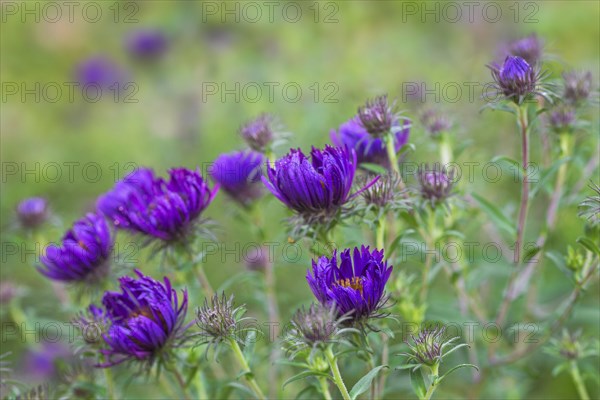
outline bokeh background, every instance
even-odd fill
[[[151,166],[161,175],[171,166],[206,167],[219,154],[245,147],[237,132],[241,124],[263,112],[275,114],[289,141],[275,150],[280,156],[291,147],[306,149],[330,143],[329,132],[351,116],[366,99],[384,93],[397,98],[406,115],[416,120],[424,102],[406,100],[406,83],[424,83],[439,96],[429,95],[423,100],[445,111],[454,123],[452,132],[454,143],[466,147],[458,160],[484,163],[498,155],[519,156],[519,141],[509,114],[482,110],[481,89],[469,100],[465,82],[489,83],[491,77],[485,65],[498,58],[504,43],[535,32],[545,42],[545,67],[556,79],[564,69],[592,70],[596,84],[599,76],[600,4],[595,1],[498,2],[484,14],[485,1],[473,9],[472,20],[464,3],[453,3],[464,15],[457,21],[444,2],[363,1],[320,2],[281,2],[270,16],[265,2],[144,1],[128,2],[75,2],[72,21],[64,4],[60,3],[61,18],[42,2],[2,2],[2,21],[0,38],[2,191],[0,195],[2,224],[2,282],[19,287],[19,306],[2,303],[2,324],[17,316],[27,322],[68,321],[73,315],[59,306],[61,288],[52,285],[35,270],[34,243],[44,244],[59,239],[69,224],[93,207],[96,197],[137,166]],[[576,394],[568,375],[550,376],[555,360],[539,351],[518,366],[499,368],[483,392],[483,397],[540,398],[568,398]],[[282,320],[287,320],[297,306],[312,299],[303,279],[311,258],[307,247],[299,247],[304,251],[298,259],[276,252],[276,276]],[[241,219],[234,204],[222,192],[206,212],[216,223],[219,242],[230,249],[253,241],[247,221]],[[15,224],[15,206],[24,198],[35,195],[48,198],[54,217],[37,237],[22,233]],[[108,87],[114,81],[131,84],[118,91],[106,87],[97,102],[83,96],[79,85],[69,97],[68,84],[83,80],[81,69],[90,60],[103,60]],[[495,184],[479,178],[461,189],[466,192],[478,192],[497,203],[501,209],[514,214],[519,190],[508,174]],[[11,351],[12,368],[34,383],[25,358],[43,347],[33,336],[3,335],[1,353]],[[427,318],[460,321],[453,292],[441,274],[434,283]],[[594,283],[568,324],[598,340],[598,286]],[[549,245],[561,253],[582,234],[584,222],[575,216],[576,206],[559,211],[560,230],[550,236]],[[538,298],[551,304],[568,294],[571,287],[559,270],[546,261],[540,274]],[[244,269],[243,256],[220,252],[207,258],[206,271],[216,287]],[[157,30],[167,39],[158,56],[143,57],[131,51],[127,41],[140,30]],[[284,207],[270,197],[263,202],[269,240],[287,243]],[[581,169],[593,157],[598,157],[598,107],[590,111],[591,132],[580,136],[577,162]],[[409,139],[417,148],[407,159],[416,162],[436,162],[437,152],[421,126],[415,122]],[[249,304],[250,314],[264,319],[254,283],[242,280],[231,284],[239,302]],[[480,273],[492,293],[500,294],[508,268],[502,264],[486,265],[482,260]],[[408,376],[392,372],[390,397],[412,397]],[[469,372],[461,372],[438,396],[463,397]],[[363,229],[346,229],[336,238],[345,247],[362,242]],[[545,198],[532,207],[532,238],[541,223]],[[147,262],[146,251],[136,251],[133,257],[139,267],[156,273],[155,263]],[[140,396],[161,397],[135,381],[127,390]],[[481,226],[477,222],[463,227],[467,237],[480,238]],[[419,268],[418,260],[407,260],[394,266],[412,273]],[[539,137],[533,140],[533,159],[542,163]],[[586,373],[598,374],[598,358],[591,359],[585,367]],[[441,90],[449,84],[463,88],[460,96]],[[598,382],[591,379],[588,385],[597,396]],[[291,384],[283,394],[293,398],[295,389]],[[296,99],[298,86],[303,94]]]

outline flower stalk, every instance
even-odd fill
[[[337,360],[335,356],[332,351],[331,346],[328,346],[326,350],[325,349],[325,354],[329,363],[331,370],[333,374],[334,382],[340,391],[344,400],[351,400],[351,398],[346,387],[337,364]]]
[[[579,395],[580,399],[585,400],[589,400],[590,398],[579,370],[576,360],[572,360],[571,363],[570,373]]]
[[[253,376],[251,369],[238,343],[233,338],[229,338],[229,343],[233,351],[235,357],[238,363],[245,373],[244,378],[248,386],[254,393],[258,399],[266,399],[266,398]]]

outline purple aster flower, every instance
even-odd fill
[[[330,134],[331,139],[334,145],[340,147],[346,146],[355,150],[358,163],[371,163],[380,165],[386,168],[390,167],[389,159],[387,153],[385,144],[382,138],[371,136],[359,118],[355,116],[341,125],[338,131],[332,130]],[[409,135],[409,125],[408,121],[404,121],[404,128],[400,126],[399,120],[396,120],[393,127],[396,132],[394,138],[394,145],[396,153],[407,143]]]
[[[507,51],[509,55],[516,56],[522,58],[530,65],[537,65],[541,60],[543,53],[543,41],[535,34],[533,34],[512,42],[508,45]]]
[[[383,250],[376,250],[370,251],[369,247],[361,246],[361,249],[355,247],[351,256],[351,249],[344,249],[340,254],[340,260],[338,265],[337,251],[334,251],[332,257],[323,256],[316,261],[312,260],[312,275],[308,270],[306,278],[313,293],[321,304],[328,306],[335,306],[339,316],[348,314],[352,321],[361,322],[369,318],[383,315],[379,311],[384,305],[387,299],[384,292],[385,285],[391,274],[392,266],[388,266],[388,262],[383,259]]]
[[[133,32],[126,38],[126,48],[132,55],[140,59],[151,60],[160,58],[166,51],[168,47],[168,41],[166,36],[161,30],[155,29],[142,29]]]
[[[420,169],[418,175],[421,197],[426,200],[430,201],[434,203],[444,200],[449,197],[454,185],[453,176],[452,172],[448,173],[445,169],[441,169],[437,167],[430,169],[426,166],[424,169]]]
[[[264,152],[269,149],[274,138],[274,133],[273,129],[274,120],[272,116],[268,114],[261,114],[255,119],[247,123],[240,128],[240,134],[247,143],[251,149],[261,152]]]
[[[262,196],[262,184],[260,183],[261,173],[261,168],[265,162],[265,158],[263,154],[255,151],[248,150],[224,154],[218,157],[214,162],[210,173],[215,182],[220,184],[221,188],[236,201],[243,205],[248,206],[255,200]]]
[[[218,185],[211,190],[199,172],[182,168],[174,168],[169,171],[170,179],[166,181],[154,175],[153,171],[149,169],[140,169],[115,185],[112,191],[100,197],[97,204],[98,208],[112,219],[117,227],[146,235],[168,243],[187,239],[197,220],[203,211],[212,201],[218,190]]]
[[[23,372],[29,381],[47,381],[55,379],[59,377],[60,369],[60,363],[72,362],[76,359],[69,348],[64,344],[60,342],[48,342],[44,341],[38,349],[28,351],[25,355],[23,361]]]
[[[492,76],[495,82],[493,88],[500,94],[518,104],[522,104],[525,99],[535,94],[545,94],[538,90],[538,83],[542,78],[524,59],[514,56],[507,56],[503,64],[504,65],[492,64],[488,66],[491,70]]]
[[[105,292],[102,301],[107,317],[111,325],[103,336],[107,347],[101,350],[102,354],[108,356],[108,362],[100,366],[107,367],[127,361],[141,361],[150,365],[159,358],[167,357],[171,349],[181,344],[184,332],[187,328],[184,324],[188,303],[187,291],[182,291],[183,297],[180,302],[176,290],[172,288],[170,281],[165,277],[162,283],[142,274],[139,270],[135,270],[138,279],[126,276],[119,278],[121,292]]]
[[[110,268],[109,260],[114,244],[114,236],[109,225],[103,216],[99,214],[89,213],[83,218],[75,222],[72,228],[64,236],[61,245],[50,244],[41,260],[43,267],[39,267],[39,271],[50,279],[67,282],[77,282],[94,283],[107,276]]]
[[[82,337],[86,344],[91,345],[96,345],[104,342],[102,335],[106,333],[110,324],[110,321],[105,310],[104,309],[93,304],[91,304],[88,308],[85,313],[80,313],[73,322],[80,329]]]
[[[326,216],[332,215],[349,200],[352,184],[356,169],[356,152],[347,148],[326,146],[324,150],[312,148],[310,159],[305,156],[300,149],[291,149],[291,153],[276,161],[274,168],[267,161],[267,177],[262,177],[264,184],[282,203],[302,215],[309,216],[321,215]]]
[[[46,199],[39,197],[32,197],[22,200],[17,207],[17,216],[19,221],[24,228],[32,229],[37,227],[44,223],[48,219],[49,215],[48,203]]]
[[[88,59],[79,64],[76,71],[76,78],[80,85],[84,86],[98,86],[102,89],[113,90],[122,86],[126,78],[126,74],[115,62],[108,58],[103,56],[97,56]]]

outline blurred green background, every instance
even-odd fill
[[[264,2],[139,1],[135,2],[93,2],[103,14],[96,23],[92,8],[84,18],[85,2],[77,2],[71,22],[64,5],[60,19],[48,8],[44,19],[44,3],[2,1],[0,74],[2,82],[1,127],[2,182],[1,205],[3,251],[1,277],[27,290],[22,307],[28,320],[68,320],[69,314],[60,310],[53,287],[34,269],[35,256],[27,253],[35,238],[21,234],[14,226],[14,211],[19,200],[34,195],[46,197],[59,221],[46,228],[39,240],[44,243],[58,239],[71,222],[93,207],[95,199],[135,166],[150,166],[163,176],[171,166],[205,167],[220,154],[245,147],[237,132],[240,125],[264,111],[278,116],[283,131],[290,132],[289,142],[276,150],[279,157],[290,147],[308,148],[329,143],[329,132],[351,117],[365,99],[384,93],[397,98],[406,115],[417,121],[420,104],[403,103],[403,84],[424,81],[428,89],[456,83],[464,90],[458,101],[452,102],[427,96],[427,103],[445,110],[454,122],[454,144],[469,143],[459,160],[485,163],[500,154],[518,158],[520,143],[508,114],[479,110],[484,103],[478,96],[470,102],[464,82],[490,82],[490,74],[485,65],[496,59],[503,43],[535,32],[544,40],[547,59],[544,65],[557,79],[565,69],[591,70],[598,83],[600,47],[600,3],[591,1],[494,2],[501,14],[496,23],[493,8],[484,13],[486,1],[475,7],[470,21],[466,4],[455,2],[463,14],[462,21],[450,22],[455,12],[440,2],[360,1],[328,2],[283,2],[273,9],[272,21]],[[566,398],[575,393],[567,374],[549,378],[555,360],[539,352],[517,368],[507,367],[498,370],[484,396],[520,398]],[[127,91],[134,103],[107,91],[98,102],[87,102],[76,89],[74,99],[69,99],[65,88],[55,103],[37,88],[37,94],[25,94],[22,89],[75,81],[75,71],[81,62],[93,56],[107,57],[120,67],[137,91]],[[308,248],[304,247],[300,260],[289,262],[277,251],[276,272],[282,320],[287,320],[296,307],[312,298],[304,277],[311,260]],[[250,242],[248,223],[240,219],[233,203],[221,192],[206,214],[218,223],[217,236],[227,248]],[[142,28],[160,29],[168,36],[168,48],[161,60],[137,60],[125,49],[126,36]],[[519,191],[509,176],[496,183],[486,182],[478,176],[474,183],[462,182],[462,191],[475,191],[497,202],[501,209],[514,214]],[[549,246],[561,252],[583,232],[583,221],[575,217],[575,206],[559,212],[560,231],[550,236]],[[584,334],[598,339],[598,286],[594,285],[571,321],[574,328],[584,328]],[[440,278],[431,294],[428,318],[459,318],[452,289]],[[243,269],[243,258],[219,253],[207,259],[206,269],[215,287]],[[568,294],[570,286],[559,271],[547,262],[540,276],[540,297],[551,302]],[[286,243],[285,208],[273,199],[263,199],[270,240]],[[418,149],[407,160],[417,162],[436,162],[437,152],[420,125],[414,124],[410,140]],[[598,107],[593,108],[591,134],[579,136],[579,168],[598,153]],[[253,288],[242,282],[234,287],[238,302],[250,303],[250,315],[261,316]],[[407,376],[392,373],[393,396],[412,396]],[[16,361],[31,343],[3,339],[1,353],[12,350]],[[531,207],[532,240],[543,217],[546,198]],[[459,381],[469,382],[466,371],[443,391],[444,397],[459,397],[465,392]],[[347,229],[335,239],[344,248],[362,241],[359,231]],[[263,91],[256,102],[254,91],[224,94],[222,85],[229,89],[256,84]],[[480,266],[492,281],[507,274],[495,270],[502,265]],[[481,225],[464,226],[468,237],[481,238]],[[541,162],[539,137],[533,138],[532,160]],[[302,96],[293,102],[294,90],[281,91],[287,83],[301,88]],[[413,260],[394,266],[417,272],[419,264]],[[16,255],[5,253],[7,241],[22,246]],[[255,3],[263,15],[254,23],[256,15],[247,4]],[[157,397],[134,382],[136,392]],[[142,270],[148,255],[136,254]],[[500,294],[503,286],[491,284],[490,292]],[[598,362],[596,357],[587,368],[593,372]],[[19,87],[17,94],[8,93],[15,83]],[[274,85],[273,98],[269,98],[268,85]],[[216,95],[205,90],[218,85]],[[293,398],[292,386],[284,393]],[[61,175],[55,179],[56,164]],[[300,19],[292,23],[299,9]]]

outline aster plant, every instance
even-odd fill
[[[34,229],[39,227],[48,220],[50,214],[48,202],[45,198],[39,197],[32,197],[22,200],[17,206],[17,217],[20,225],[26,229]]]
[[[533,100],[536,95],[545,97],[551,103],[552,99],[549,85],[543,83],[547,74],[540,72],[521,57],[508,55],[502,65],[495,63],[488,65],[495,83],[491,86],[495,92],[495,97],[499,96],[503,99],[511,101],[520,106],[526,101]]]
[[[168,49],[168,41],[166,35],[159,29],[146,28],[131,32],[126,39],[125,45],[127,50],[132,56],[141,60],[146,60],[150,61],[158,59],[163,56]]]

